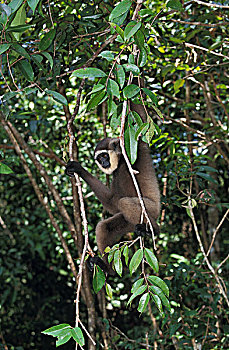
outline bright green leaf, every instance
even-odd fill
[[[0,55],[4,53],[4,52],[8,50],[11,44],[0,44]]]
[[[41,333],[53,336],[54,337],[60,335],[63,330],[69,329],[72,327],[68,324],[61,324],[54,326],[47,329],[41,332]]]
[[[129,265],[129,269],[131,274],[135,271],[136,271],[141,262],[143,258],[143,251],[142,249],[138,249],[133,256],[131,260]]]
[[[106,92],[103,90],[99,92],[92,96],[87,106],[87,109],[88,111],[102,103],[107,97]]]
[[[116,250],[114,254],[114,266],[117,273],[121,276],[122,276],[122,270],[123,268],[121,258],[121,254],[120,250]]]
[[[76,328],[71,329],[71,334],[73,338],[76,342],[77,343],[81,346],[84,346],[85,345],[85,341],[82,331],[79,327],[74,327]]]
[[[108,79],[107,87],[107,91],[108,95],[116,96],[119,100],[120,99],[120,95],[119,88],[118,84],[112,79]]]
[[[27,0],[27,2],[30,8],[32,9],[34,15],[37,6],[40,0]]]
[[[61,336],[59,336],[57,341],[56,342],[56,347],[60,347],[59,346],[64,344],[68,342],[71,337],[72,337],[71,330],[70,330],[65,334],[64,334]]]
[[[140,313],[144,312],[149,302],[150,298],[150,294],[148,292],[144,294],[143,294],[140,299],[139,303],[138,310]]]
[[[157,96],[147,88],[142,88],[142,89],[144,92],[151,100],[155,105],[159,105],[158,104]]]
[[[102,52],[97,56],[100,57],[104,58],[108,61],[113,61],[114,59],[114,53],[110,51],[104,51]]]
[[[103,71],[97,68],[93,68],[89,67],[90,68],[82,68],[78,69],[74,72],[73,72],[72,76],[80,78],[90,78],[105,77],[106,75]]]
[[[6,165],[0,162],[0,174],[8,174],[13,173],[13,170],[12,170]]]
[[[96,294],[101,290],[105,282],[105,275],[104,273],[98,265],[95,265],[94,271],[93,282],[93,288]]]
[[[144,278],[141,278],[137,280],[133,285],[131,289],[131,293],[134,294],[139,287],[143,284],[144,280]]]
[[[161,300],[163,305],[164,305],[170,312],[171,308],[170,304],[168,300],[164,294],[161,289],[156,286],[150,286],[149,288],[151,292],[155,295],[159,296]]]
[[[127,266],[128,263],[129,257],[128,253],[129,255],[129,250],[128,246],[125,246],[124,251],[123,249],[123,254],[125,258],[125,262]]]
[[[159,268],[158,261],[156,257],[152,251],[147,248],[144,248],[144,252],[145,258],[148,263],[153,269],[157,274],[159,270]]]
[[[11,8],[12,12],[12,13],[16,12],[22,4],[23,2],[23,0],[13,0],[7,5]]]
[[[123,64],[124,69],[128,72],[130,71],[131,72],[135,75],[139,75],[140,74],[140,70],[135,64],[131,64],[130,63],[126,64]]]
[[[145,291],[147,288],[147,286],[146,285],[142,285],[142,286],[138,288],[135,292],[130,298],[127,304],[128,306],[133,300],[133,299],[145,292]]]
[[[112,286],[111,288],[110,284],[106,283],[106,292],[109,298],[112,299],[113,295]]]

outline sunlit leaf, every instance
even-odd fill
[[[82,331],[79,327],[74,327],[76,328],[71,329],[71,334],[73,338],[76,342],[77,343],[81,346],[84,346],[85,345],[85,341]]]
[[[158,261],[156,257],[152,251],[147,248],[144,248],[144,252],[145,258],[148,263],[153,269],[157,274],[159,270],[159,268]]]
[[[166,283],[160,278],[156,276],[149,276],[148,279],[151,283],[158,287],[163,291],[166,296],[169,296],[169,289]]]
[[[128,0],[123,0],[114,8],[110,14],[109,19],[109,21],[113,22],[114,19],[122,15],[128,11],[129,11],[130,8],[132,4],[132,1]]]
[[[82,68],[78,69],[74,72],[73,72],[72,76],[80,78],[90,78],[105,77],[106,75],[103,71],[97,68],[93,68],[89,67],[90,68]]]
[[[134,84],[131,84],[127,86],[123,89],[123,94],[124,98],[131,98],[138,94],[140,90],[139,86],[138,86]]]
[[[125,40],[129,40],[139,29],[141,26],[141,22],[140,22],[133,21],[129,22],[125,28],[124,33],[124,38]]]
[[[129,269],[131,274],[135,271],[136,271],[141,262],[143,258],[143,251],[142,249],[138,249],[133,256],[131,260],[129,265]]]
[[[150,295],[148,291],[147,293],[143,294],[140,299],[138,309],[138,311],[142,313],[143,312],[144,312],[150,300]]]
[[[0,174],[8,174],[13,173],[13,170],[12,170],[6,165],[0,162]]]

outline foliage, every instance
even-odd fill
[[[131,164],[135,163],[139,136],[150,144],[162,195],[161,234],[156,238],[157,252],[152,251],[152,241],[148,238],[113,246],[108,253],[118,276],[107,278],[97,265],[90,279],[93,302],[80,298],[80,321],[91,326],[92,320],[98,320],[93,335],[98,343],[108,344],[107,348],[132,349],[147,348],[148,344],[163,349],[178,348],[228,349],[228,305],[222,292],[227,292],[228,284],[226,280],[228,265],[227,254],[229,165],[228,130],[228,26],[227,3],[182,2],[178,0],[162,1],[145,1],[134,16],[138,4],[128,0],[117,3],[108,1],[80,2],[74,3],[66,1],[13,0],[0,4],[1,112],[16,129],[30,148],[28,154],[20,142],[14,143],[7,128],[1,129],[0,193],[1,261],[0,275],[1,313],[0,345],[5,349],[51,349],[55,344],[55,338],[45,336],[40,332],[54,324],[46,333],[57,337],[57,344],[71,350],[75,341],[86,348],[94,349],[83,327],[73,329],[75,288],[74,277],[55,226],[31,184],[31,178],[35,180],[50,208],[75,264],[82,253],[79,240],[76,245],[52,191],[52,186],[44,180],[43,172],[36,168],[30,154],[34,152],[50,178],[52,184],[63,199],[62,205],[77,228],[80,212],[77,217],[72,214],[72,191],[64,175],[64,162],[68,157],[68,132],[66,124],[77,108],[77,93],[83,88],[79,109],[74,124],[80,162],[94,173],[98,174],[92,163],[94,145],[103,135],[105,128],[108,135],[119,135],[123,110],[126,102],[125,145]],[[83,188],[87,214],[90,244],[96,250],[94,229],[99,219],[101,208],[84,184]],[[147,110],[147,116],[144,124],[136,112],[130,112],[128,105],[130,100],[135,103],[144,103]],[[101,288],[105,282],[107,310],[101,308]],[[209,262],[213,270],[204,261],[203,251],[209,252]],[[24,162],[32,172],[29,178],[25,172]],[[145,86],[139,83],[144,71]],[[17,143],[21,150],[17,154]],[[223,286],[221,291],[217,279]]]

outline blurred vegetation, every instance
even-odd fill
[[[93,306],[88,304],[88,297],[80,300],[80,319],[88,330],[91,321],[96,347],[87,340],[88,349],[102,348],[102,344],[108,349],[229,349],[228,301],[219,289],[218,278],[228,299],[228,219],[229,157],[228,136],[229,98],[228,73],[229,58],[228,53],[228,1],[221,1],[216,4],[195,0],[190,2],[171,0],[167,3],[156,0],[143,2],[137,20],[141,22],[144,44],[140,49],[141,55],[147,57],[140,67],[144,74],[145,86],[158,98],[153,104],[147,99],[147,110],[154,123],[155,129],[151,144],[152,157],[160,185],[162,205],[160,221],[161,233],[156,239],[156,254],[160,264],[160,275],[169,285],[172,311],[163,318],[153,303],[141,316],[137,310],[138,300],[134,300],[131,307],[126,307],[131,288],[137,278],[136,274],[130,275],[127,268],[121,276],[109,277],[108,281],[113,289],[113,298],[106,297],[106,309],[103,304],[104,296],[102,292],[96,296],[92,289],[92,276],[85,271],[83,291],[93,299]],[[83,80],[70,75],[79,68],[96,67],[109,74],[114,60],[119,55],[119,64],[131,63],[133,46],[124,44],[110,24],[109,16],[116,3],[108,0],[75,2],[67,1],[12,0],[0,4],[1,104],[0,161],[0,237],[1,241],[0,256],[0,349],[54,349],[55,339],[40,333],[45,329],[59,323],[75,324],[75,280],[59,236],[37,194],[18,155],[22,154],[62,234],[77,269],[81,252],[80,241],[82,234],[73,211],[73,199],[71,183],[64,174],[64,162],[68,160],[68,138],[67,122],[75,110],[78,91]],[[93,86],[99,81],[95,79],[85,79],[79,109],[74,122],[78,159],[91,172],[106,181],[93,163],[93,150],[96,144],[105,134],[118,136],[120,131],[117,123],[123,99],[113,98],[117,105],[117,118],[107,119],[107,102],[99,98],[93,109],[87,108]],[[68,221],[63,216],[51,189],[22,144],[18,154],[17,142],[13,143],[8,126],[13,125],[47,172],[69,215],[76,228],[78,245],[74,241]],[[89,231],[90,244],[96,252],[95,227],[102,214],[102,208],[88,187],[83,183],[83,188]],[[207,252],[215,235],[209,256],[213,272],[205,262],[187,203],[189,197],[192,202],[192,208],[203,248]],[[120,27],[124,29],[131,20],[136,4],[130,2],[131,7]],[[76,345],[71,339],[62,349],[72,349]],[[113,55],[111,59],[103,57],[107,50]],[[145,246],[152,247],[152,241],[148,239]],[[164,118],[155,113],[156,106]],[[139,248],[133,247],[132,254]]]

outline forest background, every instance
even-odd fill
[[[210,2],[197,0],[141,1],[124,0],[120,4],[107,0],[81,1],[13,0],[0,3],[0,25],[1,31],[0,54],[1,91],[0,132],[0,195],[0,299],[0,349],[53,349],[57,339],[64,349],[73,349],[78,342],[82,349],[229,349],[228,300],[228,210],[229,161],[228,132],[229,106],[228,1]],[[115,267],[119,273],[107,280],[106,291],[93,284],[93,275],[80,260],[85,252],[85,236],[96,253],[95,228],[102,215],[102,207],[86,184],[81,182],[85,211],[79,198],[75,179],[66,178],[64,172],[69,156],[80,161],[90,172],[107,182],[93,163],[93,150],[97,142],[105,136],[120,136],[123,111],[129,100],[144,104],[148,112],[147,123],[141,124],[136,115],[124,113],[126,149],[132,164],[136,155],[137,140],[140,133],[149,142],[161,192],[162,209],[159,221],[161,232],[155,240],[157,250],[153,249],[152,239],[146,237],[144,244],[154,259],[154,264],[145,254],[132,264],[132,272],[129,263],[135,252],[142,251],[139,238],[129,250],[129,262]],[[159,276],[158,289],[149,296],[140,294],[127,305],[133,286],[144,275]],[[61,328],[54,338],[40,332],[59,324],[67,324],[67,331]],[[99,272],[97,283],[103,283],[103,276]],[[144,77],[144,89],[139,83],[139,77]],[[137,238],[129,234],[129,241]],[[170,293],[165,299],[168,286]],[[155,268],[158,260],[160,269]]]

